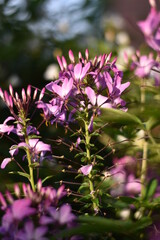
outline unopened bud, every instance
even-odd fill
[[[41,192],[42,185],[42,181],[39,179],[37,183],[37,188],[38,192]]]
[[[10,83],[9,87],[9,91],[11,96],[13,97],[14,95],[14,91],[12,85]]]
[[[45,88],[43,88],[40,93],[39,98],[39,102],[43,97],[45,92]]]
[[[87,48],[85,51],[85,55],[87,62],[89,58],[89,52]]]
[[[72,63],[75,63],[75,60],[74,55],[72,51],[73,50],[69,50],[69,58]]]
[[[155,0],[149,0],[149,2],[151,6],[151,7],[156,8],[156,4]]]
[[[36,88],[33,95],[33,100],[35,100],[37,95],[38,89]]]
[[[62,63],[64,68],[67,69],[67,64],[66,60],[64,56],[62,56]]]
[[[61,60],[59,56],[57,56],[57,60],[62,71],[64,70],[64,68]]]
[[[22,96],[22,100],[25,104],[26,102],[26,94],[24,89],[22,89],[22,93],[21,94]]]
[[[20,190],[19,186],[17,185],[19,184],[15,184],[14,187],[14,191],[16,196],[19,198],[21,193]]]
[[[31,85],[28,85],[27,90],[27,97],[30,98],[31,96]]]
[[[104,64],[106,56],[104,53],[103,55],[100,62],[100,68],[102,68]]]
[[[112,52],[111,54],[110,52],[106,59],[106,62],[104,63],[108,63],[110,60],[112,56]]]
[[[8,191],[6,191],[6,197],[9,203],[11,204],[15,201],[14,200],[10,192]]]

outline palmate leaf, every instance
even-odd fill
[[[66,237],[76,235],[88,235],[92,233],[101,234],[108,233],[112,232],[113,233],[128,235],[132,234],[138,231],[143,229],[152,224],[152,222],[150,218],[148,217],[141,218],[141,219],[135,222],[131,221],[132,220],[125,221],[119,220],[107,219],[102,217],[84,216],[80,216],[79,218],[80,224],[79,226],[69,230],[61,231],[61,233],[57,235],[61,237]]]
[[[141,120],[136,116],[130,113],[126,112],[125,112],[121,110],[109,108],[107,109],[102,109],[102,115],[96,119],[97,121],[100,120],[110,123],[117,123],[123,125],[136,125],[142,129],[144,129],[144,126]]]

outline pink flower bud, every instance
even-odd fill
[[[22,90],[21,96],[22,94],[22,100],[25,104],[26,102],[26,94],[24,88]]]
[[[151,7],[156,8],[156,4],[155,0],[149,0],[149,5],[150,3]]]
[[[103,54],[103,55],[100,62],[100,66],[98,67],[102,68],[104,64],[106,56],[106,54]]]
[[[97,63],[97,57],[96,55],[93,61],[93,65],[94,67]]]
[[[38,192],[41,192],[42,184],[42,182],[40,178],[37,183],[37,188]]]
[[[2,89],[0,87],[0,96],[4,101],[4,95]]]
[[[89,58],[89,52],[87,48],[85,51],[85,55],[87,62]]]
[[[10,83],[9,87],[9,91],[12,97],[14,96],[14,91],[12,85]]]
[[[11,204],[15,201],[14,200],[10,192],[8,191],[6,191],[6,197],[9,203]]]
[[[6,201],[1,193],[0,194],[0,202],[2,205],[3,210],[4,209],[7,208],[7,204]]]
[[[4,91],[4,98],[7,105],[10,106],[9,95],[7,91]]]
[[[64,69],[67,69],[67,64],[66,60],[64,56],[62,56],[62,62]]]
[[[69,57],[71,62],[74,63],[75,63],[75,60],[74,55],[72,51],[73,50],[69,50]]]
[[[14,191],[16,196],[19,198],[21,194],[20,189],[17,183],[16,185],[15,183],[14,187]]]
[[[79,59],[82,59],[83,58],[81,53],[80,51],[78,55]]]
[[[33,100],[35,100],[37,95],[38,89],[36,88],[33,95]]]
[[[64,71],[64,68],[61,60],[59,56],[57,56],[57,60],[62,71]]]
[[[109,62],[112,56],[112,52],[111,54],[110,52],[106,59],[105,64]]]
[[[45,91],[45,86],[41,91],[39,97],[39,101],[43,98]]]
[[[31,96],[31,85],[28,85],[27,90],[27,97],[30,98]]]
[[[11,96],[9,96],[9,105],[12,109],[13,107],[13,101]]]

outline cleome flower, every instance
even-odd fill
[[[34,193],[30,186],[30,185],[23,184],[21,191],[18,185],[14,186],[14,198],[9,191],[6,192],[5,197],[0,193],[0,203],[1,207],[2,219],[0,227],[0,231],[1,239],[15,239],[19,240],[24,239],[30,240],[34,238],[34,239],[39,240],[48,240],[56,234],[63,229],[70,228],[75,225],[76,217],[72,212],[70,205],[66,204],[59,206],[59,200],[64,197],[66,193],[63,185],[57,190],[51,187],[42,187],[42,183],[40,179],[37,184],[37,189]]]
[[[76,63],[73,52],[69,49],[69,55],[70,63],[68,65],[66,60],[63,55],[62,58],[57,57],[58,62],[61,70],[59,74],[59,78],[53,82],[46,85],[46,89],[50,92],[51,99],[49,102],[37,101],[37,108],[42,109],[45,120],[49,121],[52,123],[57,122],[66,123],[68,124],[71,120],[74,121],[74,117],[81,111],[81,112],[88,108],[91,113],[90,115],[93,119],[93,115],[96,111],[98,113],[100,107],[111,108],[121,108],[122,110],[126,110],[125,105],[126,105],[125,101],[121,99],[121,95],[123,92],[130,84],[129,82],[121,84],[123,75],[121,71],[119,71],[116,65],[116,57],[111,63],[111,52],[109,55],[105,54],[98,56],[93,59],[89,59],[89,52],[86,48],[84,59],[79,51],[79,59]],[[74,113],[70,119],[69,116],[70,112]]]

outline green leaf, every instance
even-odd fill
[[[142,129],[144,129],[144,126],[140,119],[136,116],[132,114],[125,112],[121,110],[109,108],[107,109],[102,109],[102,116],[98,117],[102,120],[110,123],[119,123],[123,125],[128,125],[132,124],[137,125]],[[98,121],[98,118],[97,119]]]
[[[145,199],[149,199],[152,198],[156,191],[158,184],[158,183],[157,179],[151,179],[146,188]]]
[[[86,152],[82,152],[77,154],[76,153],[75,158],[82,156],[86,156],[87,155]]]
[[[128,235],[132,234],[142,229],[143,229],[152,224],[152,222],[150,218],[148,217],[141,218],[141,219],[135,222],[134,222],[130,220],[126,221],[118,220],[108,219],[101,217],[85,216],[81,216],[80,215],[79,220],[81,224],[76,228],[71,229],[69,230],[61,231],[61,233],[57,235],[61,237],[66,237],[76,235],[88,235],[92,233],[97,233],[102,234],[108,232],[117,233],[121,234]]]
[[[15,174],[28,178],[26,179],[30,179],[30,175],[26,173],[18,171],[11,171],[13,172],[9,172],[9,174]]]
[[[118,197],[119,200],[125,203],[130,204],[139,203],[139,200],[136,198],[129,197],[123,196],[122,197]]]
[[[42,180],[42,184],[47,180],[53,177],[54,177],[54,175],[50,175],[46,177]]]
[[[145,123],[146,127],[147,130],[151,130],[152,129],[158,125],[160,124],[160,122],[159,118],[151,117],[152,118],[148,118],[150,119]]]
[[[105,159],[103,157],[99,155],[95,155],[96,159],[103,160]]]

